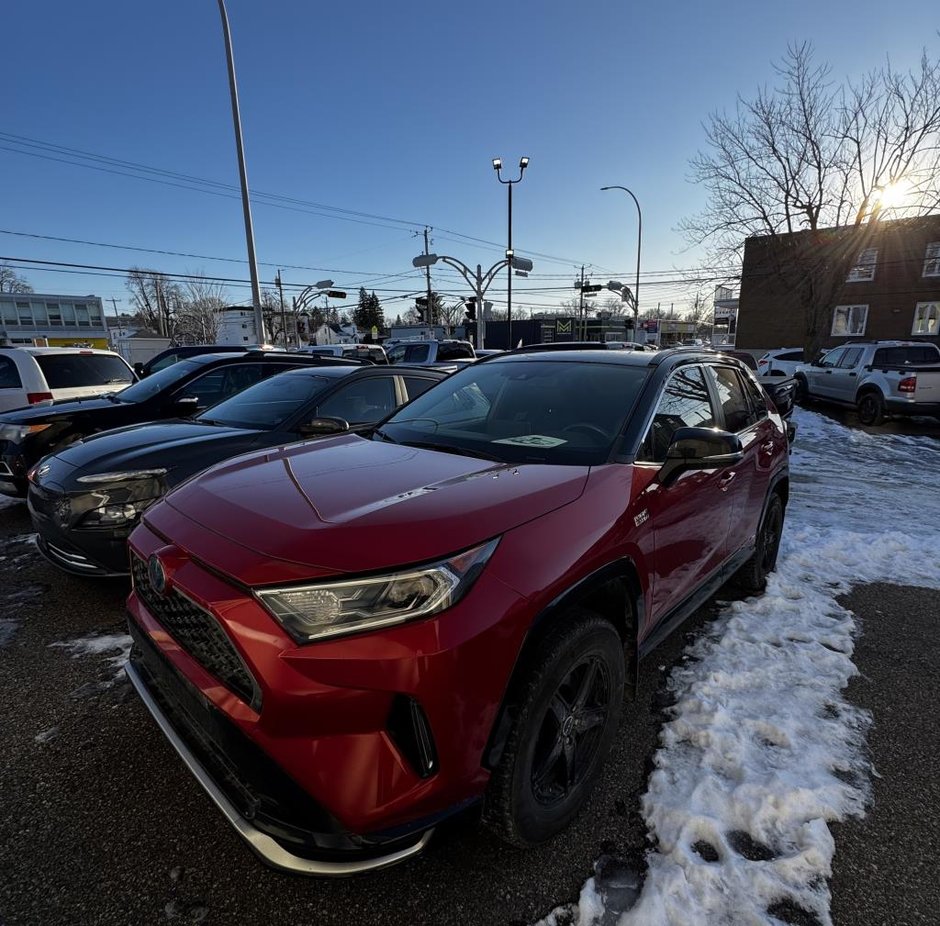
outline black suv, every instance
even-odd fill
[[[0,415],[0,493],[21,497],[27,495],[27,470],[42,457],[98,432],[157,419],[189,417],[271,375],[301,366],[364,365],[361,361],[314,357],[280,352],[242,351],[236,354],[206,354],[178,362],[118,392],[93,398],[60,402],[12,411]]]
[[[446,370],[372,366],[361,368],[351,365],[292,370],[260,382],[217,404],[191,421],[153,422],[102,433],[45,458],[31,472],[28,502],[42,553],[57,566],[69,572],[91,577],[128,573],[126,539],[139,520],[141,513],[175,486],[212,465],[244,453],[347,432],[363,432],[447,376]]]

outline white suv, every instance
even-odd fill
[[[110,351],[80,348],[0,347],[0,412],[31,405],[50,404],[55,400],[65,400],[89,397],[120,390],[134,382],[136,377],[130,366],[117,354]]]
[[[788,348],[771,350],[762,355],[758,360],[758,371],[761,376],[767,374],[774,370],[792,376],[796,371],[797,366],[804,362],[804,353],[802,348]]]

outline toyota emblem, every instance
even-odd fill
[[[165,569],[162,563],[156,554],[152,554],[148,560],[148,576],[151,586],[158,594],[163,595],[167,587],[167,577]]]

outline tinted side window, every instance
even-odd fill
[[[667,449],[672,442],[675,432],[681,427],[715,427],[715,417],[701,368],[696,366],[680,369],[671,376],[660,399],[648,432],[637,456],[640,461],[665,462]]]
[[[859,360],[863,352],[863,348],[848,348],[845,352],[840,360],[838,365],[840,369],[851,369],[855,367]]]
[[[753,375],[745,374],[741,374],[741,378],[746,392],[751,403],[752,408],[756,414],[758,419],[762,419],[768,416],[768,412],[766,399],[763,388]]]
[[[471,359],[475,356],[471,347],[461,344],[439,344],[437,358],[440,361],[449,361],[457,359]]]
[[[757,422],[758,416],[752,408],[736,370],[726,367],[709,367],[710,372],[713,376],[717,390],[719,403],[722,407],[726,430],[734,433],[744,430]]]
[[[267,376],[286,368],[273,365],[251,364],[234,364],[212,370],[187,384],[174,398],[179,398],[196,396],[199,408],[206,408],[254,384]]]
[[[403,351],[403,361],[406,363],[418,363],[427,361],[429,354],[429,345],[425,344],[420,344],[416,345],[407,345]]]
[[[873,366],[886,365],[896,365],[940,362],[940,355],[932,345],[924,345],[915,347],[901,347],[883,348],[876,350],[873,361]]]
[[[820,366],[828,368],[836,367],[839,363],[845,351],[845,348],[837,348],[825,354],[820,362]]]
[[[426,391],[438,381],[428,378],[409,376],[403,377],[407,395],[409,400],[413,399],[420,395]]]
[[[173,353],[162,358],[156,362],[149,368],[149,372],[153,373],[172,365],[181,359],[180,355]]]
[[[10,358],[0,357],[0,388],[22,388],[22,383],[18,370],[15,364]]]
[[[792,361],[801,362],[803,359],[803,353],[802,349],[797,351],[791,351],[783,353],[777,355],[776,359],[783,361]]]
[[[394,378],[390,376],[366,378],[340,388],[339,391],[319,405],[317,415],[323,417],[336,417],[344,419],[351,424],[375,422],[397,408]]]

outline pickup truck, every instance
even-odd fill
[[[404,363],[411,365],[434,366],[444,364],[461,364],[474,361],[476,357],[472,344],[467,341],[452,339],[439,340],[423,339],[410,339],[396,342],[391,348],[386,342],[386,349],[389,364]]]
[[[862,424],[879,425],[886,417],[920,415],[940,418],[940,348],[929,342],[903,341],[869,341],[865,342],[851,342],[830,350],[813,363],[799,365],[795,373],[798,402],[813,399],[856,407]]]

